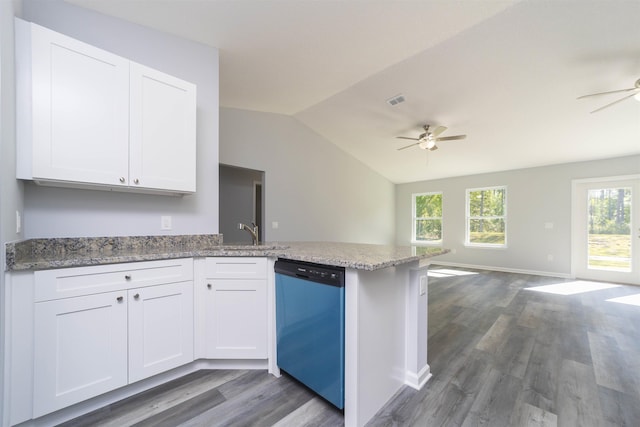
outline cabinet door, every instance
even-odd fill
[[[129,383],[137,381],[193,361],[193,281],[176,283],[128,290],[129,306]]]
[[[128,180],[129,126],[129,61],[105,51],[36,25],[32,25],[32,147],[33,155],[32,174],[34,179],[41,179],[125,186]]]
[[[131,112],[130,139],[131,147],[130,185],[135,187],[192,192],[196,191],[196,87],[192,84],[136,63],[131,63]]]
[[[127,305],[125,292],[112,292],[108,293],[35,303],[34,327],[34,418],[128,384],[127,383]]]
[[[206,283],[207,291],[206,334],[207,356],[211,358],[234,359],[267,359],[267,303],[266,280],[207,279]]]

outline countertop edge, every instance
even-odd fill
[[[441,248],[419,248],[408,246],[395,246],[329,242],[285,242],[281,243],[270,243],[261,248],[254,248],[250,245],[215,245],[204,248],[175,248],[159,247],[148,249],[136,248],[114,251],[93,250],[62,253],[38,254],[17,253],[15,243],[7,244],[7,263],[5,271],[10,272],[29,271],[114,264],[136,262],[185,258],[224,257],[258,257],[281,258],[367,271],[373,271],[423,260],[448,253],[449,250]],[[51,240],[53,244],[62,239]],[[373,260],[367,261],[367,256]]]

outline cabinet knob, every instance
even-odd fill
[[[137,300],[140,298],[139,292],[138,294],[137,292],[134,296],[134,299]]]
[[[117,302],[119,303],[123,302],[123,298],[124,297],[120,296],[118,297],[117,298]]]
[[[125,280],[131,280],[132,276],[128,274],[124,276]]]
[[[119,181],[122,183],[125,183],[125,178],[124,177],[120,177]]]
[[[134,178],[134,183],[137,184],[139,184],[139,180],[137,177],[135,180]]]
[[[212,285],[209,283],[208,282],[207,287],[208,289],[212,289]]]

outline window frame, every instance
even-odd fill
[[[465,246],[468,247],[480,248],[499,249],[504,249],[508,247],[508,190],[507,185],[501,185],[499,186],[493,186],[473,188],[466,188],[465,199]],[[491,190],[504,190],[503,207],[503,216],[470,216],[470,196],[471,192],[486,191]],[[478,243],[470,241],[470,230],[471,220],[475,220],[479,219],[483,220],[492,219],[501,219],[504,224],[504,243]]]
[[[412,200],[411,209],[411,218],[412,222],[411,241],[412,245],[441,247],[443,245],[444,231],[444,220],[443,222],[444,214],[444,197],[442,191],[428,191],[430,192],[413,193],[411,196]],[[416,217],[416,198],[420,196],[428,196],[430,195],[441,195],[441,205],[440,209],[442,214],[440,217]],[[439,240],[428,241],[418,240],[416,238],[416,226],[418,220],[440,220],[441,228],[441,235]]]

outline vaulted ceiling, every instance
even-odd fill
[[[395,183],[640,154],[640,101],[631,98],[595,114],[589,112],[626,95],[621,93],[576,100],[580,95],[633,87],[640,76],[640,0],[526,0],[520,1],[458,0],[67,0],[77,5],[220,48],[220,106],[289,114]],[[440,142],[438,151],[426,151],[416,147],[397,151],[407,144],[395,136],[416,137],[424,124],[448,126],[444,135],[467,134],[466,140]],[[406,101],[391,107],[385,100],[402,93]]]

